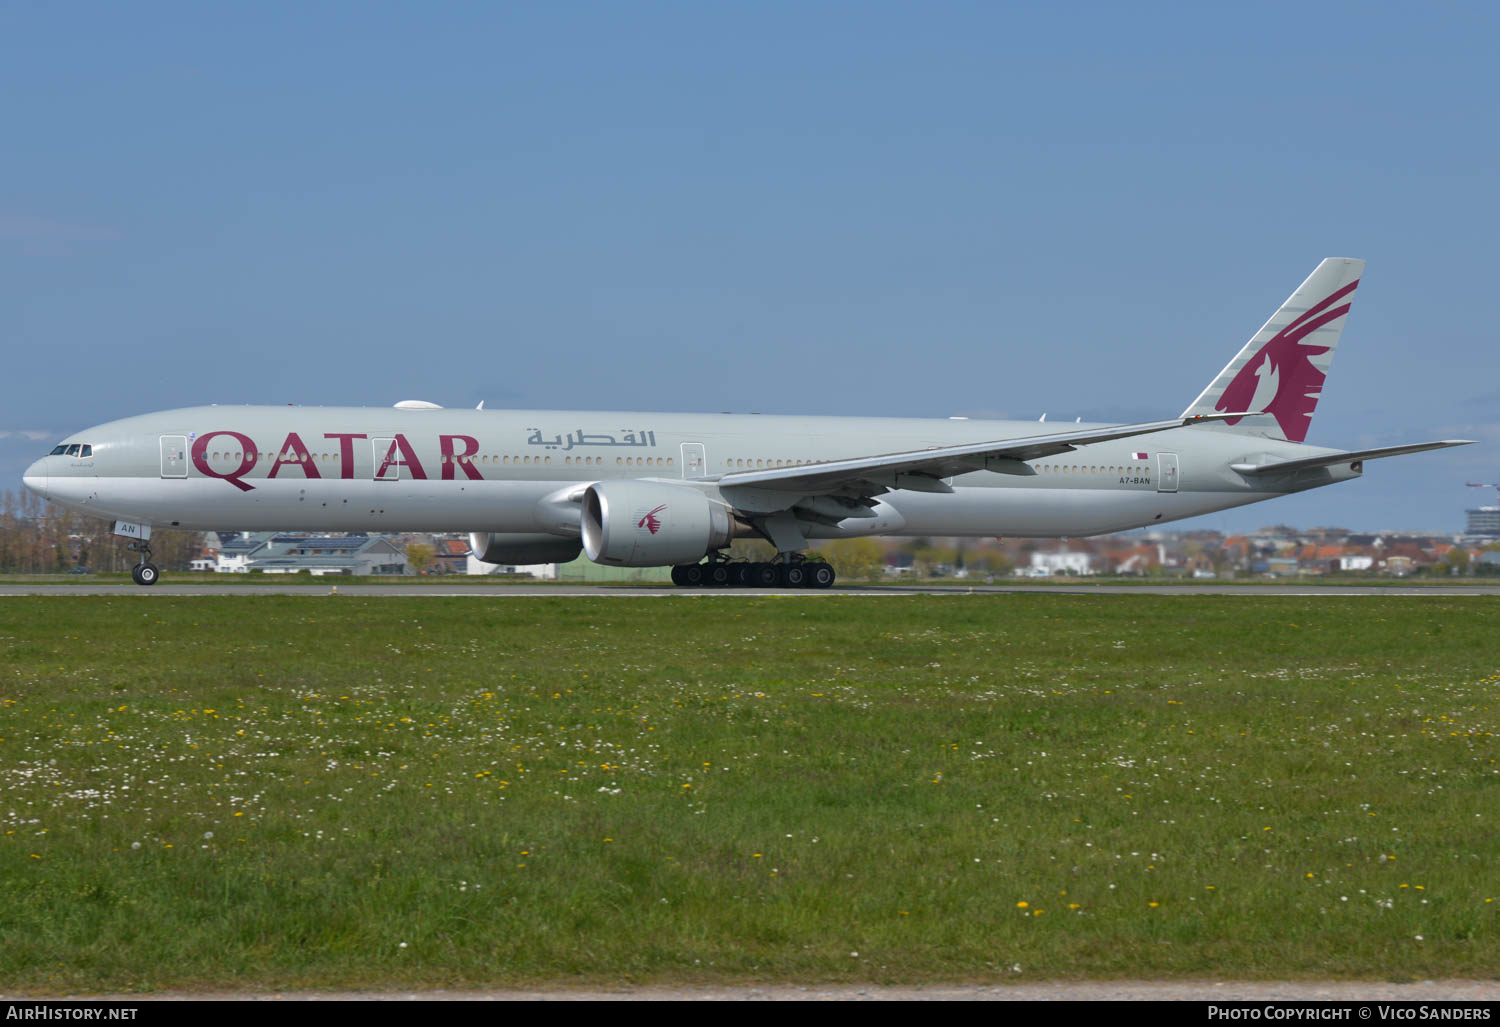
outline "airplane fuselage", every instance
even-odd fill
[[[27,485],[54,501],[95,516],[189,529],[348,531],[449,531],[578,535],[557,499],[582,486],[619,479],[645,479],[695,487],[718,499],[720,477],[749,469],[795,467],[884,453],[906,452],[1097,426],[1038,422],[615,412],[229,406],[202,406],[125,418],[76,433],[27,471]],[[913,536],[1086,536],[1195,516],[1359,476],[1359,463],[1331,465],[1278,476],[1244,476],[1229,465],[1337,452],[1203,426],[1085,445],[1073,451],[1027,461],[1012,474],[980,469],[943,480],[953,491],[893,489],[880,496],[868,516],[805,525],[807,538],[830,538],[877,534]]]

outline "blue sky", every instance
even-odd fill
[[[10,483],[57,436],[118,416],[203,402],[385,405],[408,397],[455,405],[893,415],[1145,419],[1177,414],[1324,255],[1370,261],[1307,441],[1350,448],[1450,437],[1480,438],[1479,446],[1370,464],[1362,481],[1203,519],[1202,526],[1240,530],[1271,522],[1459,530],[1464,506],[1494,499],[1463,482],[1500,480],[1500,364],[1489,289],[1497,237],[1497,5],[1078,5],[625,3],[5,5],[0,11],[0,344],[5,356],[0,472]]]

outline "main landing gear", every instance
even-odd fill
[[[703,563],[679,565],[672,568],[671,579],[679,587],[699,588],[730,587],[771,588],[801,588],[824,589],[830,587],[836,579],[836,572],[831,564],[795,558],[778,563],[733,563],[722,560],[711,560]]]
[[[131,575],[136,584],[146,586],[153,585],[157,582],[159,575],[158,567],[150,562],[151,554],[149,544],[143,543],[132,543],[127,547],[132,551],[138,551],[141,555],[139,562],[131,568]]]

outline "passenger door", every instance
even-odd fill
[[[395,439],[391,438],[372,438],[372,465],[373,481],[399,481],[402,477],[403,458]]]
[[[187,478],[187,441],[185,436],[175,435],[162,435],[160,439],[160,477],[165,478]]]
[[[1179,477],[1179,466],[1178,453],[1158,453],[1158,491],[1165,493],[1174,493],[1178,491]]]

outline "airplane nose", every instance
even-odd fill
[[[29,489],[45,499],[48,494],[48,480],[45,470],[42,465],[43,461],[39,460],[29,467],[23,477],[23,484]]]

